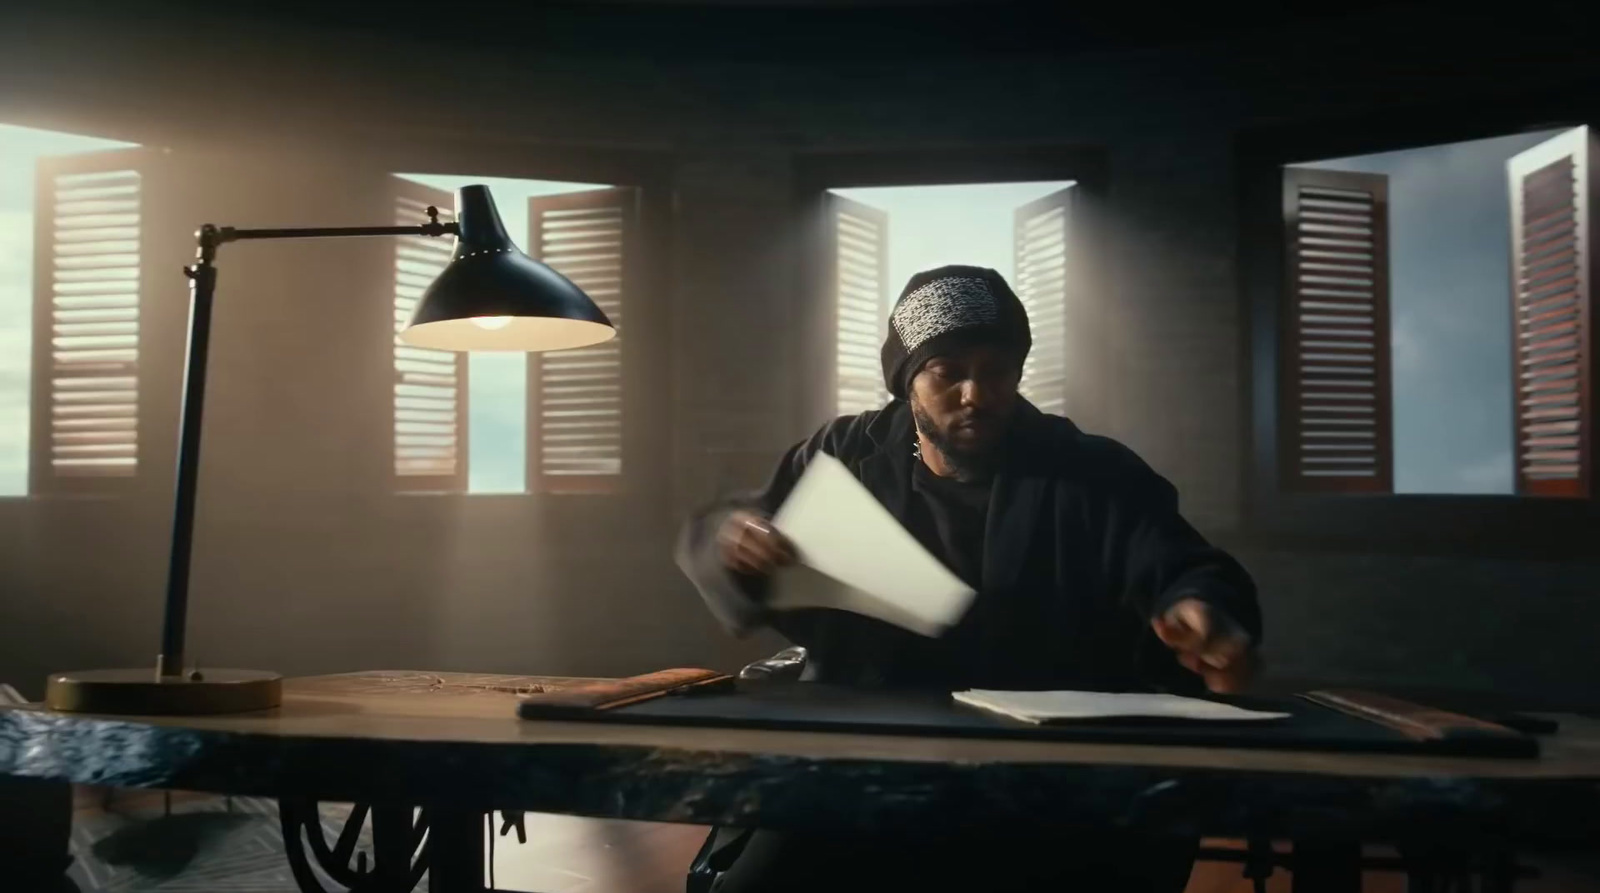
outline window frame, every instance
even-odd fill
[[[832,371],[836,363],[833,321],[833,289],[828,275],[832,268],[828,193],[831,189],[1073,180],[1078,191],[1073,214],[1083,216],[1075,237],[1097,242],[1100,229],[1094,222],[1109,193],[1110,157],[1105,147],[1088,144],[1060,144],[1018,147],[910,149],[839,152],[798,152],[794,159],[796,220],[802,221],[797,305],[805,310],[800,351],[803,387],[797,404],[798,424],[807,432],[836,415]],[[1083,275],[1096,282],[1104,282],[1093,262],[1102,252],[1091,249],[1082,253],[1091,261]],[[1099,416],[1099,406],[1085,406],[1081,416]],[[903,283],[890,283],[891,302]]]
[[[27,492],[6,499],[51,500],[113,500],[149,490],[160,478],[158,457],[166,456],[168,441],[152,422],[161,418],[165,407],[159,392],[172,365],[163,361],[162,341],[167,320],[163,299],[168,295],[148,258],[164,247],[164,233],[150,221],[152,207],[160,208],[160,189],[168,185],[162,150],[149,144],[44,157],[34,169],[33,270],[30,286],[31,346],[28,386],[29,423]],[[53,265],[55,215],[40,213],[41,198],[54,195],[52,179],[61,174],[109,172],[131,170],[139,176],[139,225],[136,297],[135,423],[135,464],[128,474],[67,476],[51,473],[52,374],[53,306],[41,302],[41,276],[50,276]],[[187,292],[184,288],[184,314],[187,319]]]
[[[617,328],[613,341],[591,347],[603,349],[614,344],[617,358],[618,430],[616,442],[618,466],[616,473],[589,473],[566,476],[545,474],[544,457],[547,447],[542,432],[525,438],[525,491],[536,493],[598,496],[617,496],[626,490],[630,468],[630,429],[627,357],[629,346],[624,329],[632,330],[627,321],[639,303],[633,296],[641,290],[637,258],[641,235],[639,220],[643,189],[630,185],[611,185],[600,189],[529,198],[529,256],[578,281],[584,277],[563,270],[563,264],[550,258],[542,242],[547,220],[533,209],[538,204],[561,206],[568,211],[580,208],[589,211],[615,208],[618,213],[618,249],[621,254],[616,271],[619,277],[616,314],[605,311],[603,299],[595,298]],[[530,353],[525,377],[526,387],[524,404],[529,427],[545,407],[545,366]],[[539,239],[533,238],[532,232],[540,233]]]
[[[390,489],[402,493],[446,493],[467,492],[467,460],[470,450],[468,431],[467,398],[470,391],[467,355],[454,354],[454,444],[457,454],[450,474],[402,474],[399,469],[401,412],[399,387],[407,383],[398,366],[402,349],[416,349],[398,342],[398,328],[391,354],[395,367],[393,402],[390,415]],[[390,173],[387,181],[392,192],[389,197],[396,206],[403,201],[440,209],[442,215],[450,221],[455,219],[454,209],[450,204],[453,198],[439,190],[411,182]],[[391,259],[391,274],[395,277],[393,297],[398,311],[399,263],[404,240],[418,237],[404,236],[385,240]],[[425,215],[419,214],[413,219],[395,219],[396,224],[420,223]],[[431,248],[441,248],[447,253],[451,247],[428,240]]]
[[[1043,411],[1065,414],[1067,402],[1072,399],[1067,351],[1069,306],[1075,281],[1071,272],[1074,264],[1083,262],[1083,256],[1073,257],[1073,249],[1080,246],[1077,226],[1083,222],[1075,216],[1078,196],[1076,184],[1048,194],[1015,209],[1013,215],[1014,288],[1028,315],[1034,346],[1024,364],[1022,381],[1026,386],[1023,396]],[[1037,264],[1036,246],[1038,242],[1036,224],[1057,212],[1061,213],[1060,231],[1061,241],[1062,303],[1056,308],[1061,316],[1052,321],[1042,307],[1031,307],[1029,291],[1030,262]],[[1044,370],[1049,359],[1059,364],[1059,379],[1046,379],[1053,383],[1052,394],[1040,393],[1037,381],[1029,381],[1029,363],[1036,370]],[[1051,333],[1056,336],[1053,345],[1048,344]],[[1060,401],[1059,408],[1046,405]],[[1037,276],[1037,266],[1033,266],[1032,274]],[[1033,236],[1024,236],[1032,228]]]
[[[664,333],[658,338],[633,337],[624,341],[622,365],[624,403],[623,464],[628,481],[602,495],[668,511],[671,488],[670,452],[651,448],[650,432],[672,429],[674,411],[671,398],[672,343],[664,334],[670,331],[671,313],[670,251],[672,244],[674,153],[664,151],[572,146],[552,147],[473,140],[369,145],[362,150],[392,171],[459,176],[463,170],[484,177],[592,183],[635,188],[639,196],[635,227],[637,255],[632,279],[639,294],[626,301],[631,331]],[[530,476],[521,493],[397,492],[395,496],[502,502],[535,499],[602,506],[611,504],[586,491],[542,491]],[[512,234],[519,243],[527,236]]]
[[[1600,540],[1600,499],[1554,499],[1512,494],[1498,495],[1292,492],[1284,487],[1279,461],[1280,396],[1277,383],[1284,344],[1285,238],[1282,216],[1282,170],[1285,164],[1432,146],[1600,122],[1595,83],[1569,83],[1535,94],[1511,94],[1471,102],[1393,107],[1368,115],[1310,120],[1246,130],[1238,135],[1235,154],[1239,209],[1238,251],[1240,316],[1246,337],[1240,339],[1241,540],[1260,546],[1305,549],[1343,549],[1406,554],[1472,554],[1498,557],[1563,559],[1597,557],[1594,543]]]

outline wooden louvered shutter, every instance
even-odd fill
[[[1287,301],[1283,347],[1284,364],[1279,383],[1283,411],[1280,432],[1280,461],[1289,490],[1392,493],[1392,469],[1387,178],[1383,175],[1290,167],[1284,174],[1284,212],[1287,252]]]
[[[453,239],[417,236],[393,238],[394,314],[393,464],[396,489],[419,492],[466,492],[468,479],[467,426],[467,353],[416,348],[402,343],[397,334],[404,328],[425,288],[447,264],[453,247]],[[390,177],[394,225],[414,225],[428,222],[426,210],[430,205],[439,209],[441,221],[450,218],[453,201],[451,194],[396,177]]]
[[[581,287],[605,313],[618,332],[611,340],[590,347],[530,355],[528,366],[528,477],[530,488],[540,492],[575,493],[615,492],[620,486],[624,460],[624,357],[625,308],[634,285],[638,190],[620,187],[529,199],[529,253]]]
[[[1519,494],[1586,498],[1592,494],[1593,460],[1593,365],[1591,328],[1594,300],[1591,259],[1597,243],[1588,214],[1594,189],[1589,170],[1593,152],[1589,127],[1577,127],[1508,160],[1511,217],[1512,299],[1514,314],[1514,388],[1517,488]]]
[[[1016,291],[1028,315],[1033,344],[1023,368],[1020,390],[1022,395],[1044,412],[1059,415],[1066,415],[1066,335],[1068,243],[1071,223],[1072,188],[1068,187],[1017,209],[1014,217],[1015,277]]]
[[[886,337],[889,311],[888,284],[888,216],[884,211],[830,194],[829,218],[833,232],[835,303],[835,376],[836,414],[849,415],[882,408],[889,398],[883,381],[881,349]]]
[[[34,326],[30,489],[39,493],[97,490],[121,486],[134,479],[139,470],[140,326],[143,288],[141,258],[147,246],[144,181],[150,152],[138,149],[44,159],[38,165],[35,206]]]

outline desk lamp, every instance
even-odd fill
[[[217,277],[214,262],[218,247],[235,241],[370,236],[457,237],[449,263],[424,292],[399,339],[417,347],[459,351],[545,351],[584,347],[611,339],[616,331],[600,308],[570,280],[521,252],[507,235],[487,186],[469,185],[457,191],[457,222],[439,222],[437,208],[427,208],[429,223],[412,226],[271,229],[242,229],[204,225],[197,233],[197,263],[184,269],[191,283],[191,309],[179,438],[173,530],[160,653],[153,668],[84,671],[52,675],[47,684],[46,705],[55,710],[90,713],[184,715],[244,712],[274,708],[281,700],[281,676],[270,672],[232,669],[185,670],[185,629],[211,315]]]

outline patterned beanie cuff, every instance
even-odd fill
[[[996,325],[999,319],[999,311],[995,297],[986,280],[974,277],[948,277],[934,280],[908,293],[896,305],[890,319],[905,353],[912,353],[931,339],[952,331],[971,327]]]
[[[933,354],[968,340],[1002,343],[1015,348],[1021,361],[1032,345],[1025,308],[998,273],[983,267],[950,266],[915,275],[890,314],[889,329],[881,352],[885,387],[895,398],[906,399],[909,381]]]

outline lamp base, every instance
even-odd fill
[[[254,670],[218,669],[191,672],[182,676],[161,676],[151,668],[137,669],[97,670],[55,674],[48,679],[45,703],[49,709],[65,712],[119,715],[200,715],[251,712],[276,708],[281,702],[282,678],[276,674]]]

